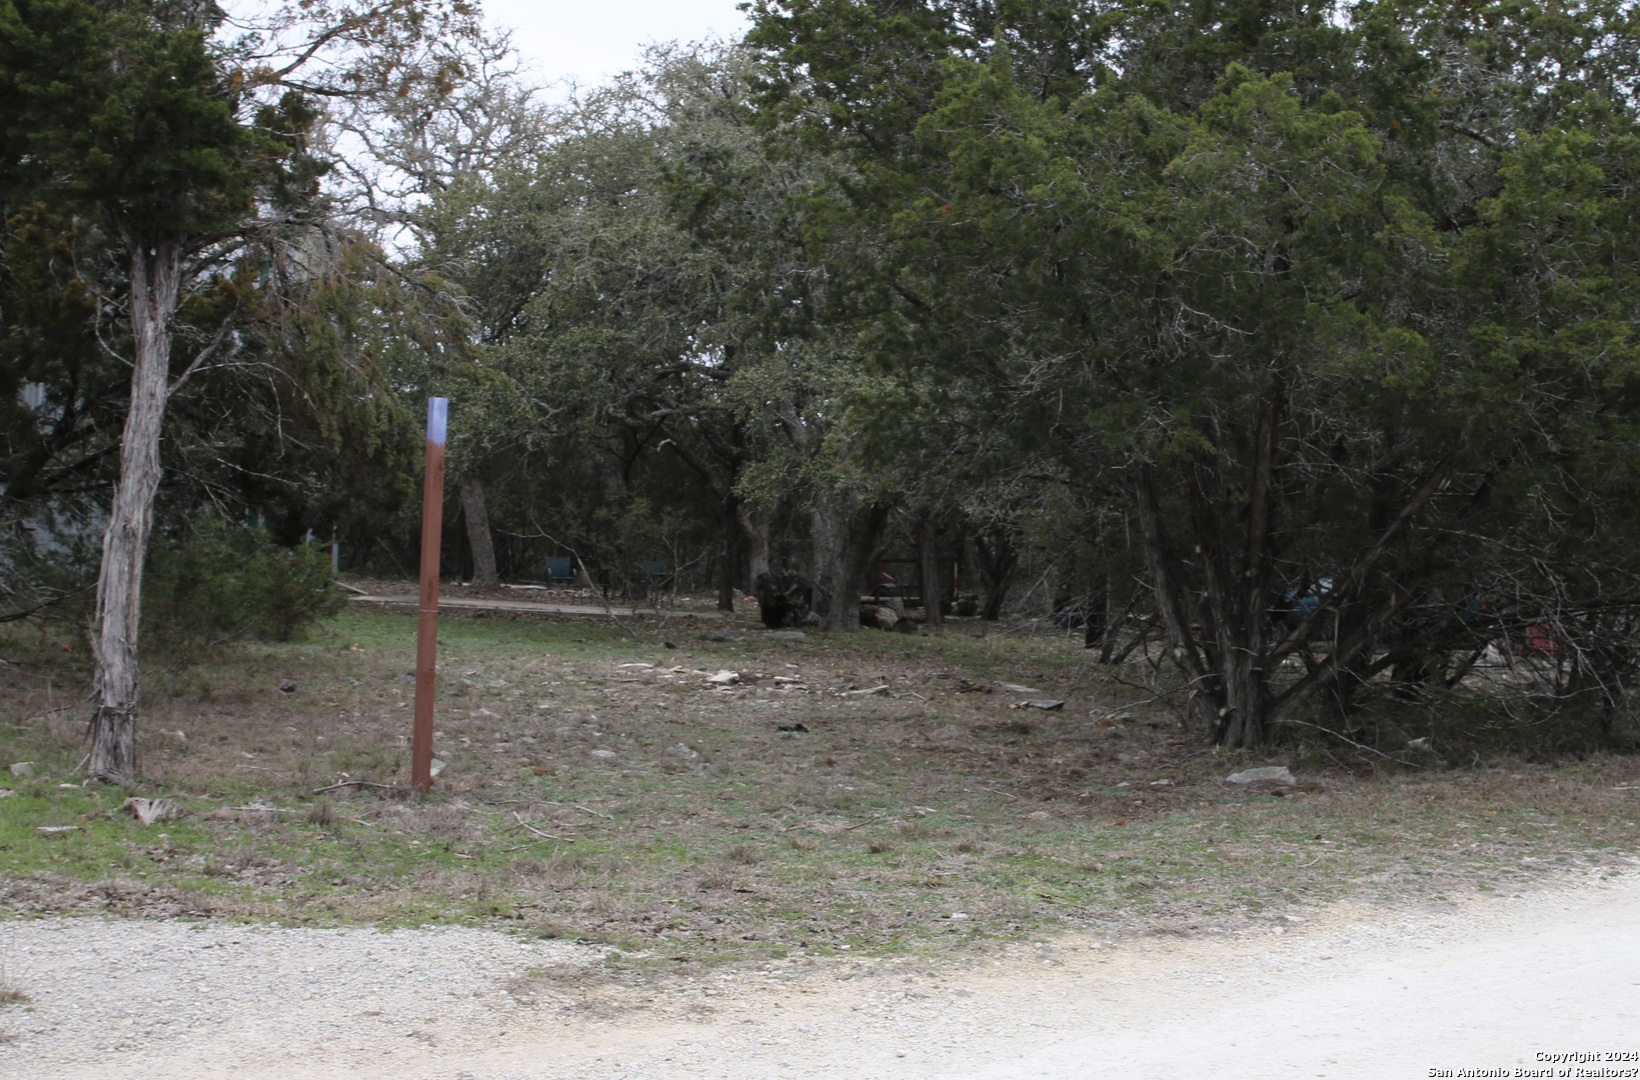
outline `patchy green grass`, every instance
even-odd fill
[[[120,809],[127,791],[79,784],[85,672],[52,634],[21,628],[5,641],[0,736],[1,904],[13,913],[83,911],[246,918],[294,924],[473,922],[614,944],[669,969],[797,954],[936,952],[1063,929],[1181,933],[1340,898],[1404,900],[1514,885],[1555,868],[1599,863],[1640,847],[1640,761],[1619,757],[1541,764],[1507,761],[1463,771],[1359,773],[1279,754],[1303,781],[1293,789],[1249,790],[1222,782],[1247,759],[1209,752],[1181,733],[1170,714],[1130,703],[1138,693],[1090,670],[1076,641],[955,626],[941,635],[809,635],[806,641],[771,640],[742,616],[730,641],[721,622],[684,619],[619,627],[604,619],[443,618],[437,752],[448,764],[429,798],[407,795],[414,615],[354,610],[307,643],[244,646],[197,661],[149,662],[142,736],[145,778],[136,794],[174,799],[187,815],[146,828]],[[1068,703],[1058,713],[1028,709],[998,682],[1021,684]],[[740,673],[729,687],[707,681],[719,669]],[[14,761],[32,762],[33,776],[6,776]]]

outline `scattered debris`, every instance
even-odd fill
[[[1043,691],[1023,685],[1005,682],[1000,682],[996,684],[998,688],[1011,694],[1018,695],[1041,695]]]
[[[860,697],[888,693],[891,687],[885,683],[874,687],[845,691],[838,694],[837,696],[846,698],[851,697]]]
[[[0,798],[14,797],[16,793],[10,789],[0,788]]]
[[[133,797],[125,800],[120,809],[130,811],[144,826],[151,826],[159,822],[180,817],[184,811],[170,799],[150,799]]]
[[[590,752],[590,756],[602,759],[612,759],[618,756],[616,752],[606,749],[595,749]]]
[[[678,743],[670,748],[669,752],[679,757],[690,760],[700,759],[700,753],[683,743]]]
[[[570,843],[576,843],[575,838],[561,835],[548,833],[535,827],[529,822],[525,821],[518,812],[514,810],[513,815],[518,826],[539,837],[546,839]]]
[[[435,777],[439,775],[445,768],[447,763],[442,759],[435,757],[430,761],[430,776]]]
[[[1287,766],[1270,766],[1251,769],[1231,774],[1225,778],[1226,782],[1243,785],[1261,782],[1278,782],[1291,785],[1297,782]]]
[[[33,762],[28,761],[14,762],[10,766],[10,774],[19,778],[27,778],[35,776],[35,767]]]
[[[66,826],[38,826],[36,831],[44,835],[59,835],[79,831],[81,827],[77,825],[70,825]]]
[[[778,725],[776,731],[781,732],[806,733],[810,731],[801,721],[790,725]]]
[[[618,670],[629,669],[652,669],[656,666],[650,663],[635,662],[631,663],[625,663],[618,665]]]
[[[764,639],[794,642],[804,642],[808,640],[805,633],[799,630],[776,630],[763,633]]]
[[[745,634],[739,631],[722,629],[714,629],[700,635],[701,639],[709,642],[722,643],[736,642],[744,639]]]
[[[292,694],[297,691],[297,685],[293,682],[289,680],[284,680],[278,686],[279,692],[287,695]]]
[[[1063,709],[1066,701],[1050,699],[1030,699],[1008,706],[1013,709],[1030,708],[1046,711],[1058,711]]]

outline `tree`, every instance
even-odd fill
[[[299,209],[312,197],[323,166],[308,152],[317,96],[366,96],[393,70],[391,53],[441,28],[426,12],[395,2],[362,9],[304,5],[309,18],[331,18],[329,25],[305,24],[311,32],[296,58],[273,68],[257,50],[267,39],[253,35],[227,51],[212,42],[223,15],[212,5],[133,0],[6,0],[0,11],[0,184],[15,198],[21,193],[72,213],[101,216],[123,256],[132,381],[120,445],[120,466],[104,537],[93,637],[96,700],[87,770],[94,777],[127,781],[138,773],[136,731],[140,700],[138,652],[142,570],[161,473],[159,449],[166,402],[195,372],[233,346],[233,313],[207,330],[198,348],[174,368],[178,312],[192,291],[217,287],[246,241],[294,223]],[[381,46],[363,63],[333,65],[339,81],[295,84],[304,64],[315,56],[372,43]]]
[[[1257,5],[1078,6],[1055,33],[1014,33],[1009,11],[950,5],[770,1],[753,36],[769,50],[780,94],[819,102],[813,138],[833,140],[867,179],[836,212],[875,237],[882,259],[858,275],[853,300],[871,312],[866,347],[886,362],[985,392],[1018,453],[1089,475],[1090,532],[1118,506],[1138,520],[1154,597],[1197,722],[1211,739],[1241,748],[1262,745],[1318,698],[1350,709],[1354,689],[1391,666],[1410,674],[1446,636],[1439,597],[1484,595],[1496,583],[1536,576],[1516,546],[1523,507],[1560,504],[1573,490],[1615,509],[1626,478],[1584,467],[1629,444],[1627,398],[1595,386],[1626,386],[1633,354],[1632,258],[1595,237],[1628,237],[1634,224],[1620,213],[1634,131],[1633,13],[1612,5],[1435,12],[1416,5],[1361,5],[1351,28],[1335,9]],[[832,31],[862,17],[931,28],[902,57],[944,52],[944,61],[900,65],[901,82],[880,77],[885,57],[862,35]],[[1279,626],[1271,619],[1307,595],[1309,615]],[[1601,561],[1616,572],[1624,546],[1607,543]],[[1312,648],[1321,628],[1332,627],[1330,647]]]

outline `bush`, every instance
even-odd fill
[[[275,544],[264,530],[234,526],[213,517],[195,519],[180,537],[156,537],[150,548],[143,589],[144,632],[155,645],[174,648],[208,646],[247,636],[286,641],[317,621],[333,616],[345,605],[345,598],[334,588],[327,553],[318,546],[302,545],[290,550]]]

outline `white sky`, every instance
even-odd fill
[[[748,27],[744,15],[736,10],[736,0],[486,0],[482,3],[489,25],[512,29],[514,46],[540,80],[556,82],[572,80],[584,86],[597,84],[616,74],[636,67],[642,49],[647,45],[675,41],[689,42],[715,36],[725,40],[738,40]]]

